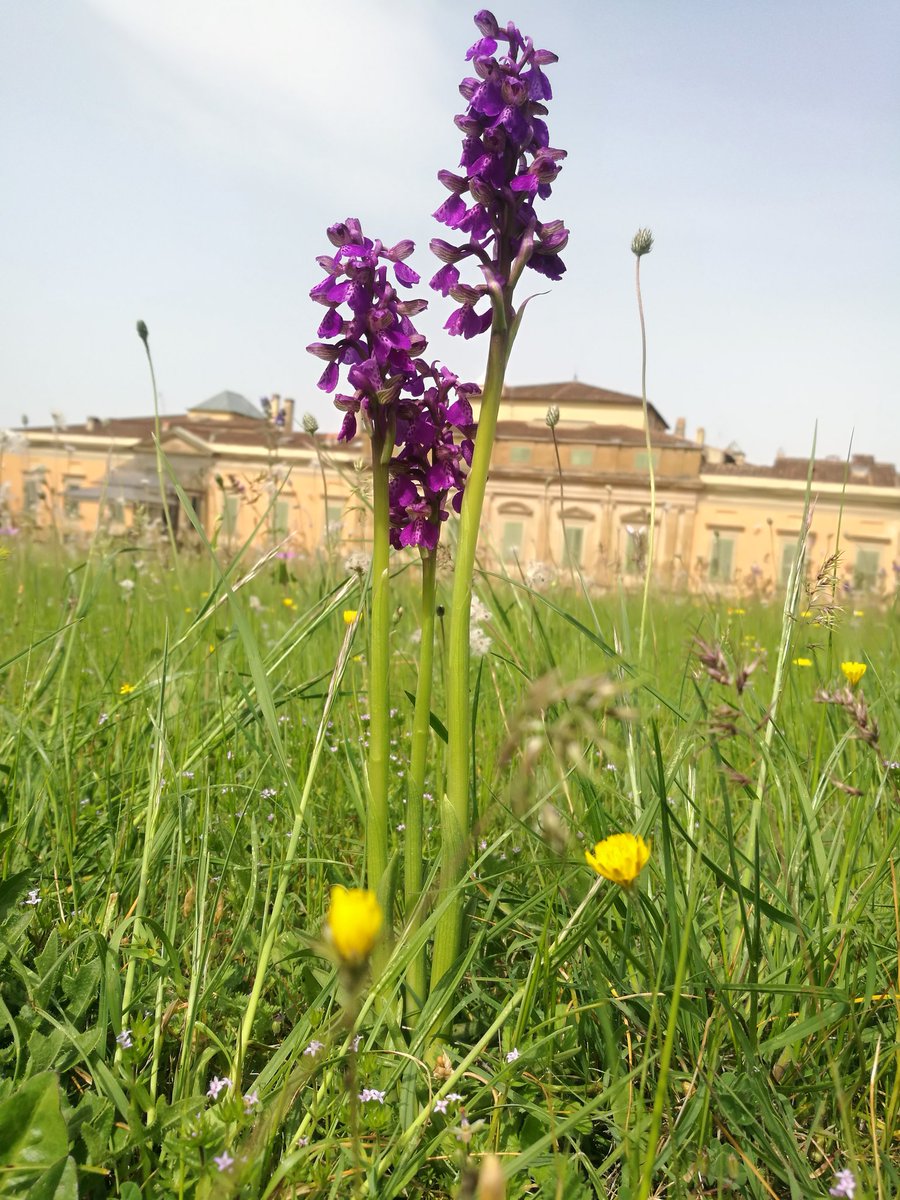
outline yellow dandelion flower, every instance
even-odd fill
[[[813,614],[812,610],[806,609],[800,614],[804,618],[812,618]]]
[[[287,608],[290,609],[295,607],[295,601],[290,597],[284,597],[282,600],[282,605]]]
[[[853,610],[853,617],[864,617],[864,610]]]
[[[806,668],[812,666],[812,660],[805,657],[798,657],[792,660],[794,666]]]
[[[343,615],[344,623],[349,626],[350,625],[357,621],[359,614],[357,610],[344,610]]]
[[[867,669],[867,665],[863,663],[851,661],[846,661],[841,663],[841,670],[851,686],[856,686],[861,680]]]
[[[625,888],[630,888],[650,858],[651,846],[641,836],[627,833],[613,835],[596,844],[593,851],[585,850],[586,861],[599,875]]]
[[[125,682],[120,686],[119,693],[121,695],[126,695],[132,693],[135,689],[131,683]]]
[[[363,889],[347,889],[339,884],[331,889],[331,902],[326,922],[325,935],[343,963],[349,966],[360,966],[365,963],[372,951],[383,923],[383,914],[374,892]]]
[[[728,615],[746,615],[746,609],[742,607],[730,607],[726,610]]]

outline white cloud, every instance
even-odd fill
[[[450,131],[446,89],[435,78],[435,62],[441,53],[429,24],[428,7],[412,0],[343,0],[340,6],[315,0],[153,0],[85,0],[95,14],[119,35],[114,53],[148,119],[195,152],[275,177],[325,181],[340,159],[346,184],[372,183],[373,171],[384,173],[388,157],[399,163],[443,127],[450,145],[457,141]]]

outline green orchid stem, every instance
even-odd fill
[[[388,780],[390,731],[389,674],[390,600],[389,573],[389,452],[384,438],[372,437],[373,521],[372,594],[370,615],[369,670],[369,744],[368,767],[369,797],[366,838],[367,858],[367,880],[369,888],[378,892],[386,879],[388,864]],[[388,925],[392,915],[387,912]]]
[[[478,537],[506,367],[516,326],[511,326],[496,304],[485,381],[482,393],[478,427],[471,467],[466,483],[459,526],[448,637],[448,667],[447,690],[448,743],[447,793],[441,807],[442,852],[440,887],[442,897],[457,886],[464,874],[470,825],[470,720],[469,643],[471,599]],[[430,985],[434,988],[453,965],[460,951],[464,902],[461,892],[455,903],[449,905],[436,928]]]
[[[419,903],[421,897],[425,851],[423,834],[424,816],[424,788],[430,729],[435,623],[436,555],[431,553],[422,558],[421,617],[421,638],[411,744],[411,756],[406,816],[405,893],[405,909],[409,937],[414,937],[422,921],[422,912]],[[427,993],[425,947],[414,957],[407,972],[406,1020],[412,1027]]]

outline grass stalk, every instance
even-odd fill
[[[422,889],[425,850],[423,834],[424,820],[424,791],[430,728],[435,628],[436,555],[432,553],[421,558],[421,635],[413,721],[411,735],[411,753],[406,815],[406,850],[404,866],[405,898],[405,912],[409,934],[413,937],[421,924],[422,916],[419,905]],[[412,1026],[425,997],[427,984],[425,950],[423,946],[414,957],[407,973],[407,1000],[405,1013],[407,1022]]]

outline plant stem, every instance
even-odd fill
[[[421,894],[425,851],[423,836],[423,797],[430,728],[435,622],[436,555],[432,553],[422,558],[421,613],[421,636],[416,693],[411,742],[411,756],[406,818],[405,891],[405,913],[410,937],[414,937],[421,923],[422,913],[418,906]],[[424,946],[414,957],[407,972],[407,995],[406,1018],[411,1027],[426,995],[426,970]]]
[[[642,664],[651,575],[654,558],[656,507],[655,473],[652,450],[646,384],[647,350],[646,332],[640,280],[640,270],[641,256],[636,254],[636,288],[641,334],[642,353],[641,382],[642,405],[648,464],[650,491],[650,513],[648,530],[647,553],[639,631],[638,664]]]
[[[370,739],[368,762],[369,799],[366,835],[368,888],[378,891],[386,877],[388,862],[388,774],[390,733],[389,670],[390,600],[389,577],[389,448],[384,438],[372,437],[373,501],[373,546],[369,657],[369,693]],[[385,909],[389,925],[391,914]]]
[[[448,757],[447,794],[441,806],[442,855],[440,887],[443,896],[460,881],[465,868],[466,842],[470,827],[469,741],[470,737],[469,640],[472,585],[483,505],[507,361],[512,340],[507,322],[499,320],[495,314],[472,464],[466,483],[460,519],[448,637],[447,715],[448,719]],[[431,978],[433,988],[450,968],[458,954],[461,940],[463,905],[462,899],[448,907],[436,928]]]

